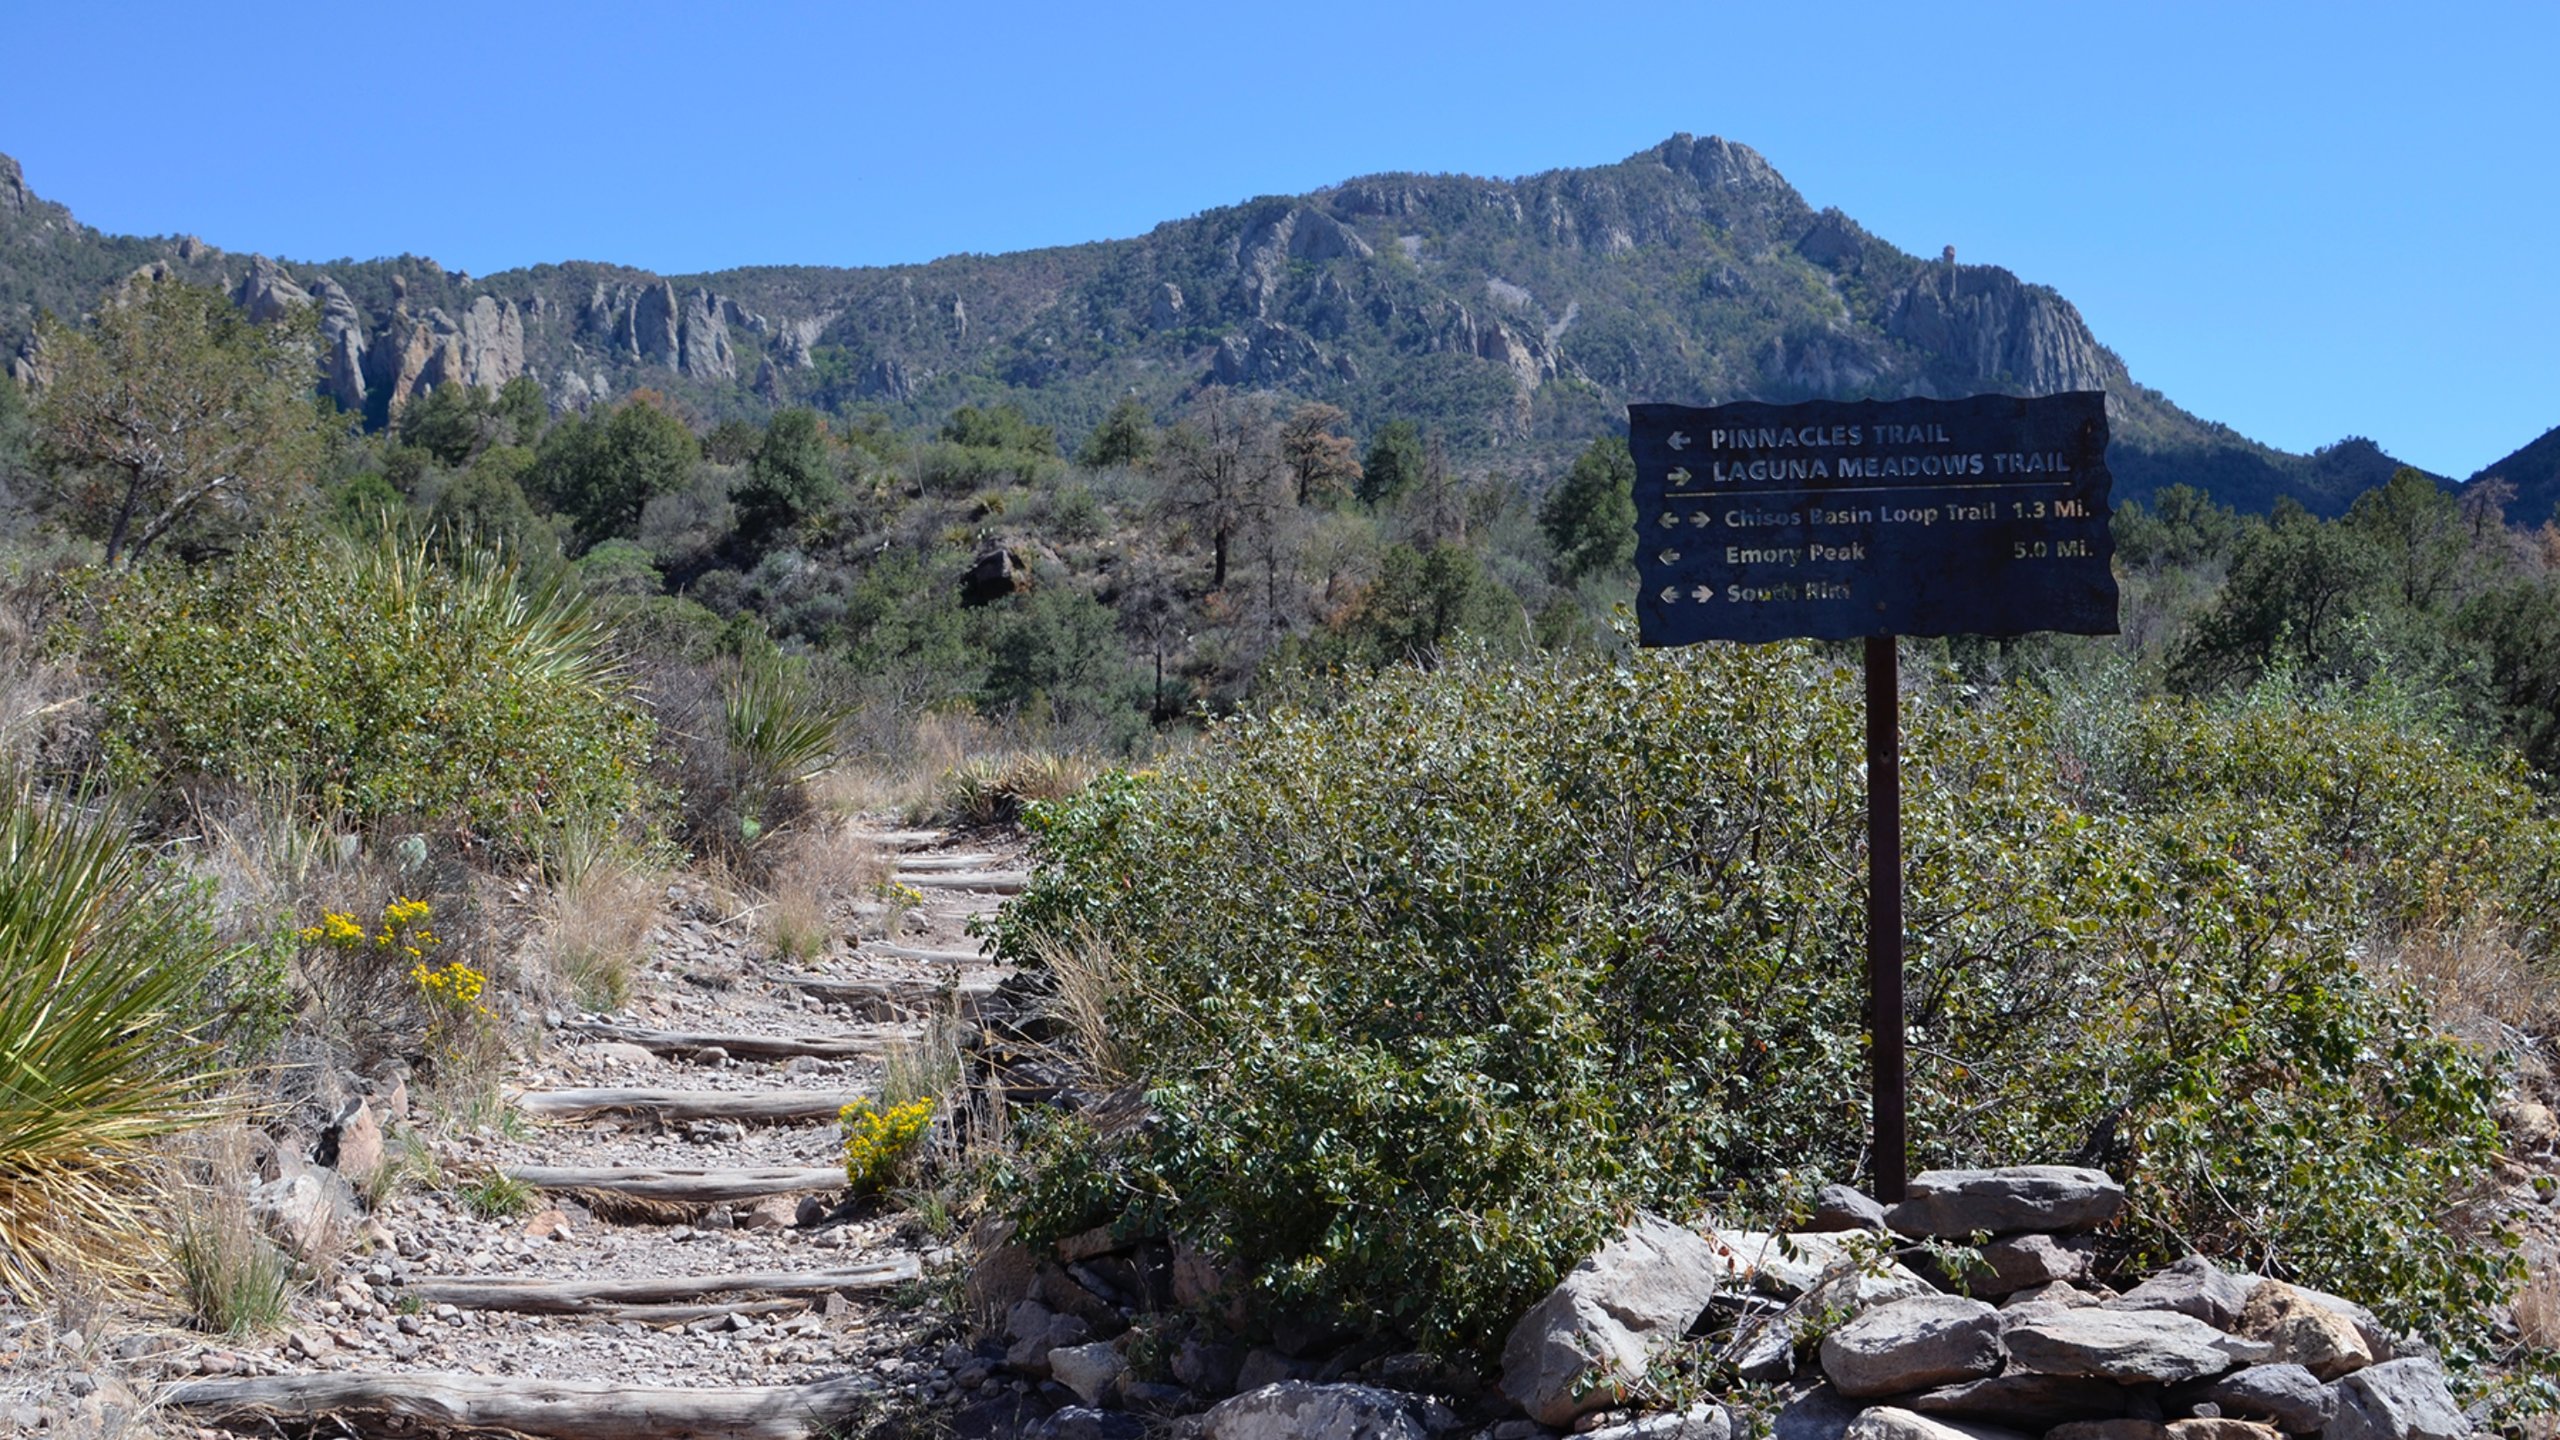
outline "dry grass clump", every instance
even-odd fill
[[[880,856],[839,821],[814,818],[774,841],[775,854],[765,881],[758,891],[758,920],[763,937],[778,956],[804,961],[821,953],[841,928],[835,919],[838,909],[858,896],[872,892],[885,882],[890,871]]]
[[[610,837],[566,836],[550,858],[550,888],[542,903],[541,952],[552,983],[566,989],[580,1005],[593,1010],[616,1010],[630,1001],[636,975],[646,957],[648,935],[658,919],[664,891],[665,873]]]
[[[2437,1025],[2489,1051],[2510,1048],[2516,1036],[2548,1034],[2560,1029],[2560,976],[2534,961],[2506,928],[2492,923],[2463,923],[2412,930],[2378,951],[2375,958],[2387,973],[2410,981],[2426,999]]]
[[[2545,1247],[2529,1247],[2524,1257],[2527,1277],[2512,1306],[2521,1339],[2532,1349],[2560,1352],[2560,1251]]]
[[[1035,950],[1056,987],[1047,1012],[1062,1026],[1076,1062],[1103,1083],[1116,1083],[1128,1077],[1129,1061],[1122,1039],[1116,1034],[1109,1016],[1129,987],[1129,978],[1108,940],[1083,929],[1064,939],[1042,938]]]
[[[947,774],[937,818],[962,828],[1015,824],[1028,802],[1060,800],[1079,791],[1099,772],[1097,762],[1080,755],[1033,751],[970,760]]]
[[[282,1322],[295,1277],[292,1259],[263,1232],[250,1212],[243,1176],[252,1176],[249,1139],[243,1127],[231,1125],[201,1133],[189,1149],[168,1199],[171,1221],[168,1245],[178,1300],[191,1327],[214,1333],[244,1335],[271,1329]]]

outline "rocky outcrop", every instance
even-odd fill
[[[1994,267],[1938,265],[1927,267],[1887,301],[1879,318],[1885,333],[1927,352],[1981,384],[2012,387],[2029,395],[2105,388],[2111,366],[2074,306],[2050,289],[2025,284],[2008,271]]]
[[[283,268],[263,255],[252,258],[251,270],[234,289],[232,298],[254,323],[270,324],[311,303],[312,295],[295,282]]]
[[[1230,386],[1284,386],[1290,382],[1322,373],[1328,363],[1323,351],[1311,338],[1287,325],[1265,319],[1222,338],[1211,360],[1211,378],[1217,383]]]
[[[1374,250],[1356,231],[1324,212],[1302,204],[1282,207],[1248,227],[1238,242],[1237,266],[1244,283],[1250,312],[1257,317],[1265,314],[1291,262],[1323,263],[1338,259],[1365,261],[1374,257]]]
[[[33,197],[25,185],[22,168],[14,158],[0,153],[0,211],[23,214],[33,204]]]

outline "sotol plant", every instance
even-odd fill
[[[0,819],[0,1284],[21,1294],[45,1292],[58,1273],[131,1274],[149,1249],[133,1241],[157,1233],[162,1214],[144,1192],[159,1139],[209,1116],[208,1048],[197,1039],[196,998],[228,957],[187,892],[129,841],[117,814],[75,811],[12,786]]]

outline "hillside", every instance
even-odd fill
[[[2470,478],[2469,484],[2495,477],[2515,487],[2515,495],[2506,508],[2510,517],[2529,523],[2560,515],[2560,427],[2554,427],[2532,442],[2486,467]]]
[[[1998,268],[1907,255],[1836,210],[1815,211],[1757,152],[1721,139],[1680,135],[1616,164],[1504,180],[1405,174],[1368,176],[1299,197],[1264,197],[1167,223],[1135,239],[880,268],[758,267],[679,277],[580,261],[471,277],[417,256],[318,264],[233,255],[194,239],[107,236],[27,189],[16,163],[0,155],[0,352],[34,365],[23,343],[38,312],[79,313],[107,286],[147,264],[226,287],[254,310],[317,302],[324,318],[326,391],[378,425],[419,390],[456,379],[489,386],[532,373],[561,408],[648,387],[681,399],[704,422],[804,403],[842,415],[875,410],[902,424],[939,419],[961,404],[1008,400],[1072,437],[1130,392],[1163,414],[1207,381],[1275,390],[1342,406],[1364,433],[1399,415],[1421,420],[1463,454],[1530,469],[1554,466],[1591,436],[1620,426],[1629,400],[1690,402],[2105,388],[2114,399],[2118,493],[2134,498],[2183,480],[2251,510],[2287,493],[2330,515],[2397,463],[2362,440],[2295,456],[2197,418],[2133,379],[2062,295]]]

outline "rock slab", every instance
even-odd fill
[[[1890,1229],[1905,1236],[1962,1239],[1981,1231],[1999,1235],[2034,1231],[2053,1232],[2090,1228],[2116,1217],[2126,1201],[2123,1187],[2101,1171],[2083,1167],[2040,1165],[1984,1170],[1940,1170],[1924,1172],[1908,1181],[1905,1199],[1886,1211]]]
[[[2005,1359],[1999,1312],[1983,1301],[1944,1295],[1911,1297],[1879,1305],[1832,1331],[1821,1343],[1821,1363],[1826,1376],[1840,1393],[1855,1398],[1880,1397],[1998,1374]]]
[[[1682,1337],[1715,1293],[1721,1266],[1717,1249],[1704,1237],[1659,1217],[1640,1216],[1598,1252],[1583,1261],[1512,1329],[1503,1352],[1501,1391],[1541,1423],[1564,1429],[1581,1416],[1618,1403],[1658,1351]]]
[[[1433,1429],[1403,1395],[1356,1384],[1319,1385],[1292,1380],[1242,1394],[1211,1408],[1201,1420],[1204,1440],[1295,1440],[1299,1437],[1322,1436],[1340,1440],[1427,1440]]]
[[[2337,1414],[2322,1432],[2323,1440],[2450,1440],[2473,1433],[2449,1391],[2443,1371],[2433,1362],[2418,1357],[2378,1363],[2337,1381]]]
[[[2264,1358],[2268,1347],[2223,1334],[2200,1321],[2172,1312],[2117,1311],[2100,1308],[2065,1309],[2041,1305],[2010,1311],[2004,1341],[2016,1364],[2046,1375],[2096,1377],[2124,1384],[2151,1383],[2175,1384],[2215,1376],[2241,1362]]]

